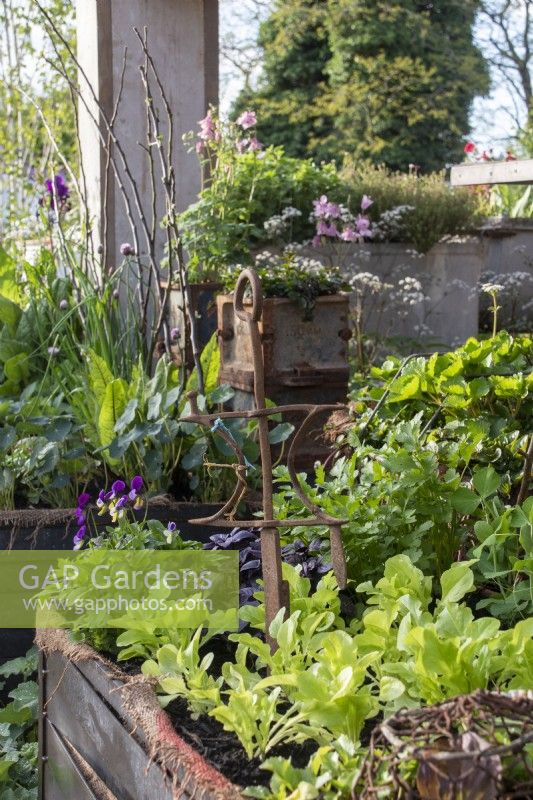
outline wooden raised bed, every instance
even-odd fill
[[[0,549],[72,550],[72,541],[76,528],[74,510],[70,509],[46,510],[32,509],[0,512]],[[179,530],[184,539],[204,542],[218,530],[190,524],[188,520],[212,515],[219,510],[220,505],[168,501],[164,498],[156,498],[148,505],[148,517],[165,523],[175,521]],[[0,663],[25,654],[32,644],[35,632],[30,629],[0,629]],[[108,520],[102,519],[101,528],[109,524]]]
[[[241,797],[240,790],[209,764],[176,733],[166,712],[161,709],[154,690],[145,678],[129,676],[85,645],[72,644],[64,632],[44,631],[38,633],[37,642],[42,649],[39,673],[40,699],[39,763],[40,767],[40,800],[179,800],[236,800]]]

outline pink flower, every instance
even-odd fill
[[[359,240],[360,236],[356,231],[351,228],[346,228],[342,233],[340,238],[346,242],[350,242]]]
[[[259,151],[263,148],[263,144],[255,137],[252,137],[249,142],[248,149],[249,152]]]
[[[315,235],[312,240],[312,246],[315,248],[317,248],[321,246],[322,242],[321,238],[319,235]]]
[[[356,229],[359,234],[363,236],[370,235],[370,222],[368,218],[359,214],[356,224]]]
[[[236,148],[239,154],[242,154],[246,152],[248,148],[250,143],[250,139],[246,138],[245,139],[239,140],[236,144]]]
[[[341,212],[340,211],[340,207],[336,204],[332,202],[331,202],[327,204],[327,214],[330,218],[335,219],[339,217]]]
[[[472,141],[468,141],[465,145],[464,148],[464,152],[465,154],[469,154],[473,153],[476,149],[476,145]]]
[[[313,203],[315,216],[319,217],[327,215],[329,204],[330,206],[328,199],[326,195],[322,195],[318,200],[314,200]]]
[[[206,116],[201,120],[197,123],[200,125],[199,139],[206,141],[213,141],[217,139],[217,134],[215,122],[212,117],[210,110]]]
[[[197,140],[195,147],[197,154],[201,154],[204,148],[204,142],[200,140],[198,142]]]
[[[361,201],[361,209],[362,211],[366,211],[373,203],[373,201],[368,195],[364,194]]]
[[[256,112],[249,110],[247,110],[240,115],[237,120],[237,124],[241,126],[245,130],[246,130],[256,125],[257,123]]]
[[[323,221],[318,221],[316,232],[318,236],[322,236],[335,237],[339,235],[337,227],[333,224],[328,224]]]

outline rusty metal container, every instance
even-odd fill
[[[328,404],[346,401],[349,374],[348,359],[348,344],[351,334],[349,323],[349,294],[337,294],[318,298],[312,318],[307,321],[297,304],[286,298],[268,298],[263,300],[263,312],[259,326],[262,340],[265,370],[265,389],[267,398],[281,405],[299,403]],[[236,410],[251,410],[254,406],[253,386],[254,380],[252,347],[246,323],[238,319],[234,313],[233,295],[219,295],[217,299],[218,332],[221,357],[219,382],[230,384],[236,391],[231,406]],[[315,433],[310,435],[298,454],[297,465],[303,469],[311,469],[315,461],[325,459],[331,451],[321,439],[320,432],[327,419],[327,412],[317,422]],[[302,422],[300,415],[286,414],[286,420],[296,425]]]
[[[318,297],[312,319],[305,320],[301,309],[293,301],[283,298],[268,298],[264,300],[262,320],[259,324],[262,338],[265,369],[265,383],[267,396],[279,403],[306,402],[301,398],[312,389],[313,403],[345,401],[348,381],[349,298],[347,294]],[[244,394],[253,394],[253,362],[251,345],[246,324],[235,317],[232,295],[219,295],[217,299],[218,330],[221,355],[220,381],[231,385]]]

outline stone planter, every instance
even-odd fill
[[[492,282],[501,283],[505,287],[498,297],[498,302],[501,307],[499,314],[500,326],[529,332],[533,327],[533,219],[515,219],[495,218],[487,223],[480,231],[483,247],[483,273]],[[482,312],[486,317],[486,309],[490,301],[489,297],[485,295],[480,298]],[[515,273],[516,280],[512,280]]]
[[[74,510],[69,509],[48,510],[21,510],[0,512],[0,549],[72,550],[72,537],[75,533]],[[221,506],[212,504],[182,503],[168,501],[163,497],[160,503],[154,498],[147,509],[150,519],[158,519],[165,523],[171,521],[175,521],[181,534],[186,539],[204,542],[213,534],[219,532],[214,528],[206,528],[189,524],[189,520],[214,514]],[[0,663],[25,654],[31,646],[34,635],[34,630],[10,628],[12,629],[0,629]],[[107,522],[101,521],[101,527],[105,528]]]
[[[36,640],[42,651],[39,675],[40,699],[39,761],[40,773],[40,800],[189,800],[236,800],[241,797],[240,791],[184,741],[173,729],[170,719],[160,706],[154,691],[149,682],[130,677],[85,645],[73,645],[62,631],[41,631]]]
[[[365,332],[378,334],[379,338],[398,337],[415,340],[430,338],[433,345],[447,347],[463,342],[470,336],[477,336],[479,305],[476,289],[483,269],[483,248],[479,236],[449,238],[438,243],[427,254],[420,254],[407,244],[384,243],[345,244],[305,249],[303,254],[329,265],[338,265],[348,280],[359,272],[368,272],[385,282],[396,285],[401,278],[410,277],[420,281],[425,299],[406,309],[387,301],[383,304],[379,296],[369,297],[366,313]]]

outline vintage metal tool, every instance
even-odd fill
[[[324,525],[330,528],[331,555],[333,567],[339,586],[344,589],[347,579],[345,555],[341,535],[341,526],[348,521],[329,516],[310,500],[300,482],[295,466],[295,456],[299,445],[319,413],[329,410],[337,410],[343,406],[302,404],[266,407],[263,354],[259,323],[262,312],[262,288],[257,274],[251,269],[246,269],[240,275],[235,288],[234,299],[235,314],[248,325],[254,361],[254,385],[255,409],[248,411],[233,411],[216,414],[203,414],[198,408],[196,391],[188,393],[192,413],[183,420],[202,425],[217,433],[235,453],[238,462],[234,465],[237,481],[235,491],[224,507],[211,517],[189,520],[193,524],[232,528],[239,526],[260,530],[266,617],[266,635],[271,647],[276,647],[268,632],[271,622],[283,607],[289,614],[289,594],[287,582],[283,580],[279,528]],[[303,504],[314,516],[294,519],[275,519],[273,508],[272,454],[269,438],[269,417],[287,412],[300,412],[306,415],[302,424],[294,433],[287,457],[287,467],[294,490]],[[257,419],[258,424],[262,478],[262,495],[263,517],[249,520],[235,520],[234,514],[239,503],[248,490],[247,473],[249,466],[240,448],[223,421],[236,418]],[[251,306],[243,300],[248,285],[251,290]]]

